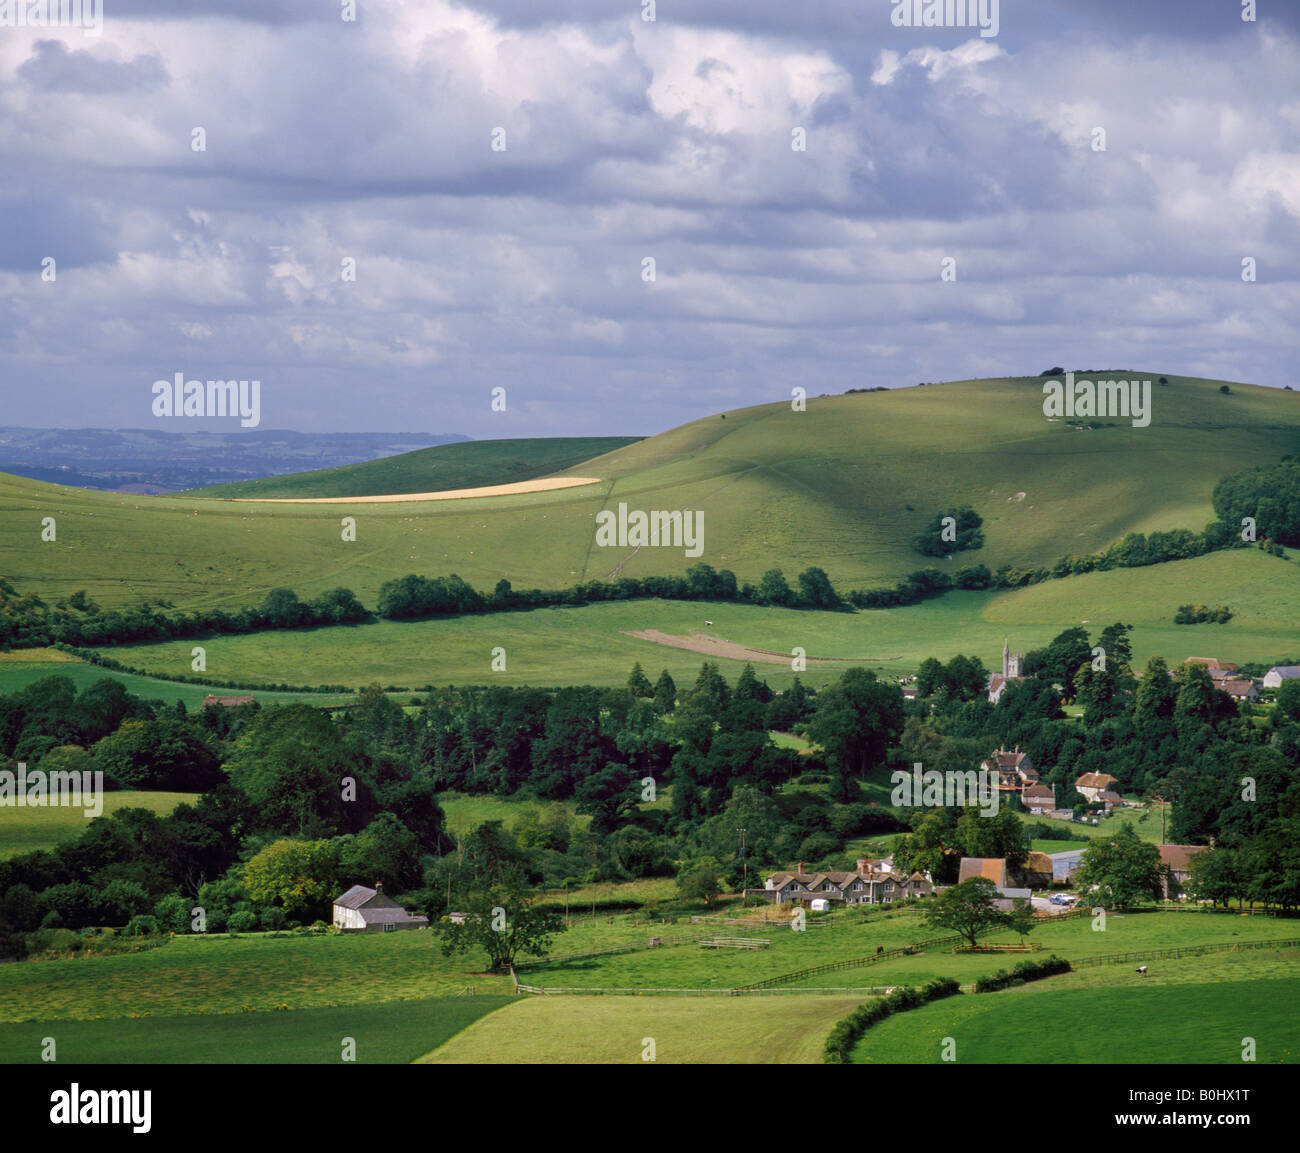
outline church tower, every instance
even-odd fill
[[[1002,659],[1002,676],[1007,677],[1022,677],[1023,654],[1019,653],[1014,654],[1010,653],[1008,641],[1005,637]]]

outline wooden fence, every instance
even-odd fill
[[[693,915],[689,918],[691,923],[709,923],[742,928],[790,929],[791,919],[739,918],[728,918],[713,916]],[[805,919],[805,928],[828,928],[838,924],[843,926],[844,922],[834,922],[810,919]]]
[[[1171,912],[1194,913],[1204,915],[1253,915],[1290,918],[1297,916],[1297,911],[1263,907],[1241,907],[1237,908],[1194,904],[1160,904],[1138,906],[1133,912]]]
[[[815,996],[883,996],[894,992],[903,985],[855,987],[742,989],[738,988],[705,989],[701,988],[648,988],[588,987],[542,987],[516,983],[516,993],[523,995],[656,996],[768,996],[794,995]],[[974,984],[961,986],[961,992],[968,993],[974,992]]]
[[[774,986],[809,976],[864,965],[951,942],[953,937],[918,942],[898,950],[809,968],[740,987],[712,989],[694,988],[542,987],[520,983],[512,966],[511,972],[516,994],[547,995],[617,995],[630,996],[683,995],[689,996],[794,995],[885,995],[902,986],[778,988]],[[1300,947],[1300,938],[1244,942],[1226,942],[1151,950],[1132,951],[1071,961],[1071,968],[1077,969],[1109,964],[1118,964],[1247,950]],[[974,993],[974,984],[960,986],[963,993]]]
[[[1300,947],[1300,939],[1281,939],[1277,940],[1231,942],[1186,946],[1155,950],[1145,950],[1106,955],[1070,961],[1074,969],[1100,965],[1177,958],[1215,953],[1274,948]]]
[[[705,938],[698,942],[702,948],[737,948],[754,950],[770,947],[770,939],[763,937],[742,938],[736,937]]]
[[[967,944],[954,946],[951,952],[974,954],[997,953],[1035,952],[1043,948],[1042,943],[989,943],[973,946]]]
[[[894,950],[880,952],[861,957],[816,966],[780,975],[739,987],[734,992],[739,993],[752,992],[827,972],[866,966],[877,962],[921,952],[928,948],[963,940],[958,934],[910,944]]]
[[[651,938],[644,943],[632,943],[599,950],[553,955],[516,963],[516,968],[520,969],[541,967],[570,961],[642,951],[650,948],[678,946],[695,943],[704,939],[698,934],[681,934],[672,936]]]

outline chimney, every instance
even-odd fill
[[[805,865],[803,861],[798,862],[798,873],[802,875],[805,871]]]
[[[376,892],[382,892],[382,882],[376,880],[375,884],[375,888]]]

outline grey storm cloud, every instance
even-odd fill
[[[17,70],[18,79],[35,90],[49,92],[115,93],[133,89],[146,89],[165,85],[169,78],[161,59],[155,55],[142,55],[125,62],[99,59],[86,50],[70,51],[66,44],[58,40],[37,40],[34,46],[34,55],[22,63]]]
[[[655,431],[722,408],[786,398],[796,383],[814,392],[1103,364],[1285,384],[1296,353],[1296,231],[1300,218],[1300,101],[1295,20],[1272,3],[1250,24],[1235,3],[1126,4],[1001,0],[998,37],[967,29],[894,28],[890,2],[658,4],[649,23],[639,2],[364,0],[349,23],[337,3],[118,0],[106,7],[103,34],[8,28],[0,41],[0,301],[0,373],[11,423],[58,423],[70,404],[94,425],[147,425],[151,383],[178,373],[260,378],[267,427],[460,430],[480,437]],[[494,386],[511,395],[506,414],[489,411]],[[1242,282],[1241,259],[1257,261],[1258,281]],[[57,259],[57,281],[41,280],[44,258]],[[939,279],[945,259],[956,261],[956,283]]]

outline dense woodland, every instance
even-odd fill
[[[1005,807],[992,820],[951,808],[900,813],[881,803],[892,768],[972,770],[997,746],[1026,750],[1062,805],[1087,808],[1072,783],[1082,772],[1110,772],[1124,795],[1172,801],[1167,841],[1217,845],[1197,867],[1214,897],[1300,906],[1300,681],[1285,682],[1271,711],[1239,706],[1196,664],[1170,670],[1156,657],[1135,677],[1125,624],[1114,624],[1094,638],[1075,627],[1025,658],[1027,679],[1008,686],[996,707],[987,702],[987,674],[979,659],[927,660],[918,671],[918,700],[905,702],[899,686],[855,668],[815,695],[799,683],[777,695],[748,666],[732,685],[709,663],[688,688],[634,669],[624,689],[440,688],[405,709],[374,686],[333,712],[309,706],[211,708],[198,713],[133,697],[108,678],[77,692],[69,679],[54,675],[0,698],[0,769],[102,771],[108,788],[184,790],[203,795],[164,818],[137,808],[94,820],[76,842],[0,863],[0,937],[9,956],[40,947],[50,932],[106,926],[189,931],[194,907],[203,907],[207,931],[277,928],[327,917],[330,899],[351,884],[380,882],[409,905],[437,917],[510,868],[534,887],[676,875],[707,895],[801,859],[811,867],[850,867],[855,837],[893,833],[897,859],[950,883],[959,855],[1016,855],[1048,828]],[[456,841],[448,835],[437,794],[447,789],[524,801],[509,827],[492,821]],[[801,734],[816,748],[809,756],[774,743],[773,732]],[[1066,716],[1066,701],[1082,707],[1082,716]]]

